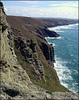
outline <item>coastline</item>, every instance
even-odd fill
[[[78,25],[79,25],[79,23],[74,23],[76,24],[69,24],[59,25],[47,28],[50,30],[53,30],[53,28],[61,27],[66,26]]]
[[[60,63],[59,63],[56,61],[56,57],[55,58],[54,68],[56,71],[57,72],[57,75],[60,81],[60,84],[67,88],[71,91],[66,84],[63,84],[58,74],[57,69],[55,67],[58,66]],[[56,29],[62,27],[62,28],[66,26],[73,26],[73,25],[78,25],[79,23],[75,23],[75,24],[61,25],[61,26],[51,27],[51,28],[47,28],[52,31],[52,30],[55,31],[57,33],[58,32],[52,29]],[[45,37],[46,40],[49,44],[52,44],[53,47],[56,45],[53,43],[48,42],[47,39],[61,39],[62,38],[60,34],[60,37],[54,37],[54,38],[53,37]],[[77,93],[72,91],[73,93]],[[54,54],[54,55],[57,56]],[[56,64],[58,64],[56,65]],[[60,31],[61,32],[61,31]],[[55,49],[55,48],[54,48]],[[57,63],[56,62],[57,62]],[[62,72],[62,71],[61,71]]]
[[[16,17],[11,19],[8,20],[12,22],[10,24],[7,22],[5,13],[4,12],[4,8],[2,3],[0,1],[1,13],[1,20],[0,24],[1,28],[1,34],[0,32],[1,38],[1,58],[0,63],[1,61],[1,87],[1,94],[0,99],[11,100],[16,99],[20,100],[21,99],[25,100],[30,99],[28,100],[39,99],[43,100],[46,99],[59,99],[64,100],[62,99],[67,99],[71,100],[71,99],[75,100],[78,96],[77,96],[66,88],[60,84],[60,82],[57,74],[55,69],[51,67],[52,61],[54,62],[54,48],[45,41],[45,39],[42,39],[37,36],[38,37],[35,37],[35,34],[31,34],[33,29],[35,33],[35,28],[36,30],[38,29],[38,22],[36,25],[36,21],[30,18],[29,22],[31,20],[35,23],[31,23],[29,24],[34,26],[34,27],[30,32],[30,25],[28,28],[28,24],[27,22],[27,26],[25,29],[26,24],[24,19],[20,18]],[[49,32],[48,34],[52,36],[52,33],[54,37],[58,36],[55,32],[51,32],[46,29],[40,25],[39,25],[40,27],[38,31],[40,31],[42,28],[41,34],[42,32],[41,37],[46,36],[47,32]],[[47,61],[48,59],[50,62],[50,66],[49,63]],[[34,38],[36,40],[33,40],[33,36]],[[37,34],[37,30],[36,32],[36,36]],[[36,85],[38,85],[38,89],[37,87]],[[27,18],[26,23],[28,20]],[[14,29],[15,31],[11,30]],[[28,30],[28,31],[25,30],[29,29]],[[38,32],[39,34],[41,33],[39,32]],[[14,34],[19,34],[17,35]],[[64,94],[61,93],[63,92]],[[11,20],[13,19],[13,21]],[[35,24],[35,26],[33,25]],[[38,42],[37,40],[38,38]],[[37,26],[37,29],[36,28]]]

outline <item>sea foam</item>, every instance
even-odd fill
[[[75,30],[78,29],[78,24],[72,24],[70,25],[59,26],[51,28],[48,29],[53,30],[57,32],[58,32],[58,35],[59,33],[61,37],[56,37],[58,38],[52,37],[54,38],[50,37],[46,37],[47,42],[50,44],[54,43],[55,45],[55,59],[56,63],[54,63],[54,68],[56,71],[59,78],[61,84],[70,90],[75,93],[79,92],[78,89],[78,65],[77,67],[78,63],[77,58],[78,60],[77,53],[77,36],[78,38],[77,33],[79,31]],[[70,35],[71,33],[72,35],[72,36]]]
[[[67,25],[59,26],[51,28],[47,28],[50,30],[53,30],[57,32],[65,32],[63,31],[59,31],[59,29],[74,29],[73,25],[74,27],[74,25],[78,25],[78,23],[74,24]]]
[[[60,39],[64,37],[62,37],[58,36],[60,37],[45,37],[45,39]]]
[[[74,86],[78,84],[79,83],[75,83],[75,81],[72,85],[72,87],[70,86],[71,85],[66,82],[71,82],[73,79],[71,74],[71,70],[66,67],[66,63],[68,62],[64,61],[63,61],[59,58],[55,57],[56,63],[54,63],[54,68],[56,71],[58,76],[61,83],[61,85],[65,86],[65,87],[70,89],[68,90],[74,91],[72,92],[77,93],[79,91],[74,89],[76,88]]]

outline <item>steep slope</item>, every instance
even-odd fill
[[[0,26],[0,36],[1,56],[0,62],[1,80],[1,85],[0,83],[1,90],[1,94],[0,99],[13,99],[18,100],[16,99],[22,100],[20,99],[27,100],[29,99],[34,100],[32,99],[36,100],[40,99],[43,100],[47,98],[57,99],[60,98],[57,94],[51,93],[60,91],[65,92],[70,92],[69,90],[60,84],[58,77],[55,70],[54,69],[54,65],[53,65],[55,61],[54,56],[54,48],[50,45],[48,44],[44,38],[45,36],[53,36],[55,37],[60,36],[55,32],[50,31],[43,25],[42,25],[41,21],[38,21],[37,19],[22,17],[17,17],[11,16],[7,17],[7,21],[6,22],[6,17],[2,3],[0,1],[0,19],[1,17]],[[68,95],[69,99],[73,99],[72,95]],[[65,95],[64,94],[62,98],[64,98]],[[61,92],[60,95],[62,95]],[[8,24],[7,22],[8,20]],[[50,32],[50,35],[49,34]],[[57,97],[59,98],[56,98]]]
[[[15,31],[13,32],[17,34],[15,34],[17,37],[18,33],[22,36],[24,34],[26,36],[28,37],[26,38],[32,38],[30,37],[34,38],[36,36],[43,38],[48,36],[52,37],[56,37],[59,36],[56,32],[48,30],[41,22],[40,20],[39,22],[39,20],[28,17],[20,17],[12,16],[8,16],[7,18],[8,24],[9,22],[11,26],[13,31]]]
[[[42,25],[44,25],[46,27],[52,27],[65,25],[78,23],[79,21],[76,19],[63,19],[51,18],[37,18],[40,22],[41,20]]]
[[[26,72],[21,66],[18,62],[17,59],[17,58],[14,51],[14,45],[13,40],[14,40],[12,31],[11,30],[9,25],[6,20],[6,16],[4,10],[3,5],[0,1],[0,15],[1,13],[0,18],[1,18],[0,21],[0,38],[1,36],[0,43],[1,50],[0,54],[1,52],[0,67],[0,73],[1,71],[0,75],[1,79],[0,84],[1,82],[0,86],[1,90],[0,88],[1,92],[0,90],[1,94],[0,99],[3,99],[1,98],[8,100],[12,98],[17,99],[15,100],[20,99],[18,100],[22,99],[24,100],[31,99],[40,99],[45,97],[42,93],[38,92],[37,88],[34,86],[30,80],[30,79]]]
[[[54,56],[54,48],[50,45],[48,44],[44,38],[44,33],[45,35],[45,36],[49,33],[51,32],[52,36],[60,36],[57,33],[50,31],[36,19],[25,17],[8,16],[7,19],[8,23],[10,24],[14,34],[15,46],[15,52],[17,56],[17,58],[22,67],[25,69],[28,74],[30,78],[33,83],[42,87],[48,91],[50,93],[52,93],[52,91],[69,91],[69,90],[62,86],[59,81],[58,77],[54,68],[54,65],[53,65],[55,61]],[[32,50],[35,49],[34,51]],[[29,26],[28,24],[29,22]],[[45,30],[47,31],[44,31]]]
[[[43,30],[45,28],[47,30],[47,28],[45,26],[41,24],[41,22],[39,22],[39,20],[37,20],[38,21],[38,24],[37,23],[36,20],[32,18],[32,19],[31,18],[26,18],[24,17],[24,19],[26,19],[26,21],[25,20],[24,21],[22,20],[23,19],[23,17],[17,17],[15,16],[15,17],[13,16],[11,17],[9,16],[9,17],[7,17],[7,19],[10,24],[14,33],[14,36],[15,36],[14,42],[15,42],[15,54],[16,54],[18,61],[23,68],[28,74],[32,82],[37,85],[38,89],[40,90],[40,87],[44,88],[45,90],[47,92],[45,93],[47,95],[48,98],[52,98],[52,99],[59,99],[60,98],[62,99],[63,98],[63,99],[69,99],[69,100],[72,100],[73,99],[74,100],[74,99],[77,99],[77,96],[71,92],[69,90],[60,84],[60,81],[59,80],[55,70],[55,72],[54,65],[53,65],[55,61],[55,59],[54,59],[54,48],[52,47],[52,45],[50,45],[46,42],[46,40],[44,39],[44,36],[42,34],[44,34],[43,31],[41,31],[41,29]],[[32,24],[33,27],[33,29],[31,30],[31,27],[29,26],[28,28],[27,25],[28,24],[28,20],[32,20],[32,21],[30,21],[30,25]],[[43,33],[40,35],[39,33],[37,33],[37,31],[36,31],[37,29]],[[52,37],[55,32],[51,32],[52,33]],[[22,25],[26,26],[26,27],[22,27]],[[57,35],[57,32],[55,36],[59,36],[59,35]],[[20,31],[15,31],[15,29]],[[15,25],[14,25],[14,21],[15,21]],[[18,19],[15,21],[15,19]],[[44,33],[47,34],[47,32]],[[43,89],[42,92],[44,91]],[[41,29],[39,27],[41,27]],[[23,24],[22,21],[23,21]],[[36,23],[36,26],[35,26]],[[51,94],[51,95],[48,95]],[[40,25],[42,25],[40,26]],[[29,28],[29,30],[28,29]],[[36,33],[34,34],[34,33]],[[39,87],[39,86],[41,86]],[[24,22],[25,22],[25,23]],[[38,26],[37,26],[38,25]],[[39,27],[38,27],[39,26]],[[48,31],[49,31],[49,30]],[[34,32],[34,33],[33,32]],[[27,38],[28,37],[28,38]],[[54,93],[55,92],[55,93]],[[66,93],[66,94],[65,94]]]

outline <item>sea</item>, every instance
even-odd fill
[[[56,71],[59,78],[61,84],[66,87],[70,90],[75,93],[79,93],[78,88],[78,22],[77,24],[73,24],[60,26],[49,28],[48,29],[52,31],[52,30],[56,32],[61,36],[57,38],[50,37],[46,37],[46,39],[49,44],[53,44],[54,47],[55,59],[56,62],[54,63],[54,67]]]

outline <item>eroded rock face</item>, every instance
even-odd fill
[[[6,21],[6,16],[4,10],[3,4],[0,2],[0,25],[2,25],[2,32],[8,27],[8,23]]]
[[[43,43],[41,43],[40,47],[46,59],[51,66],[55,66],[53,65],[55,61],[54,56],[54,48],[50,45],[49,47],[47,44]]]
[[[59,37],[60,35],[53,31],[51,31],[45,28],[46,29],[39,29],[42,31],[37,30],[38,33],[44,37]]]
[[[38,55],[36,49],[36,42],[33,40],[27,40],[23,37],[19,37],[15,39],[15,45],[16,47],[21,53],[25,58],[27,63],[29,63],[34,69],[36,74],[40,76],[44,77],[44,68],[41,62],[38,58]]]
[[[15,100],[20,99],[18,100],[23,99],[23,100],[32,99],[39,99],[43,98],[43,94],[39,92],[35,86],[34,86],[30,80],[30,79],[26,72],[19,63],[18,64],[17,58],[14,51],[14,45],[13,40],[14,40],[12,31],[11,31],[10,27],[7,22],[6,20],[6,16],[4,10],[3,5],[0,1],[0,47],[1,49],[0,53],[1,57],[0,55],[0,73],[1,77],[0,84],[0,94],[1,92],[0,99],[10,100],[8,99],[17,99]],[[22,49],[24,54],[26,53],[24,49],[26,48],[26,41],[24,38],[20,43],[21,43],[19,48],[22,53]],[[33,48],[33,51],[28,52],[28,56],[30,56],[32,52],[35,52],[35,49],[30,44],[30,48]],[[27,44],[28,46],[29,44],[29,43]]]

